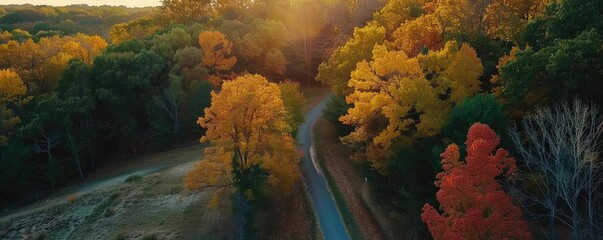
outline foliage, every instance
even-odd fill
[[[517,52],[515,58],[502,67],[502,75],[503,95],[512,102],[523,101],[530,96],[544,91],[544,96],[540,98],[540,103],[550,101],[559,96],[574,96],[578,95],[590,100],[601,102],[601,98],[597,97],[602,95],[599,79],[603,78],[603,57],[602,47],[603,36],[599,33],[593,30],[583,32],[571,39],[559,39],[551,45],[538,50],[530,48]]]
[[[203,17],[211,13],[211,0],[198,0],[194,1],[186,0],[162,0],[162,12],[163,18],[167,20],[174,23],[183,23],[192,21],[199,20]]]
[[[214,86],[218,86],[221,82],[223,77],[221,72],[230,71],[237,61],[237,57],[231,55],[233,44],[225,36],[225,35],[217,31],[208,31],[200,34],[199,37],[199,44],[203,53],[203,59],[201,63],[208,71],[210,75],[209,80]]]
[[[503,94],[508,101],[515,103],[529,102],[542,103],[552,102],[560,96],[565,97],[578,96],[602,104],[600,80],[603,76],[603,57],[601,45],[603,44],[603,6],[600,1],[588,0],[584,1],[574,0],[567,1],[553,2],[547,9],[546,15],[538,17],[529,23],[524,38],[529,46],[517,52],[512,60],[502,67],[501,82]]]
[[[442,27],[436,18],[432,13],[427,15],[424,15],[415,19],[404,22],[393,34],[394,39],[394,45],[398,48],[406,52],[409,56],[414,57],[424,50],[427,49],[435,50],[443,47],[444,41],[442,34]]]
[[[378,11],[373,14],[373,18],[375,22],[384,27],[387,33],[390,34],[392,33],[404,23],[414,18],[418,17],[424,13],[423,5],[427,2],[423,0],[390,0]]]
[[[145,15],[153,14],[156,8],[128,8],[124,6],[92,6],[81,4],[77,4],[66,6],[55,6],[23,4],[25,5],[4,5],[0,11],[5,11],[7,14],[0,14],[0,29],[10,31],[14,29],[19,28],[30,33],[32,37],[36,40],[45,33],[52,33],[52,35],[57,35],[64,36],[78,33],[82,33],[90,35],[98,35],[106,38],[108,31],[113,25],[130,21]]]
[[[261,177],[264,170],[269,174],[267,181],[273,186],[286,193],[290,191],[292,185],[299,177],[299,170],[296,164],[299,159],[294,140],[289,133],[294,126],[289,126],[287,122],[287,112],[283,103],[278,85],[269,82],[264,78],[258,75],[244,75],[233,80],[224,82],[220,93],[212,92],[212,105],[205,110],[205,116],[199,119],[198,123],[207,130],[206,135],[201,139],[212,144],[205,149],[206,159],[200,162],[187,174],[184,184],[188,190],[216,187],[227,187],[240,180],[251,182],[256,177]],[[249,198],[253,198],[257,193],[247,191],[254,189],[243,188],[238,190]]]
[[[21,118],[13,113],[13,108],[24,103],[27,88],[17,73],[11,70],[0,70],[0,147],[6,144],[13,133],[14,127],[21,122]]]
[[[437,198],[440,203],[440,209],[445,213],[441,214],[428,203],[423,207],[422,220],[426,222],[434,239],[531,239],[527,224],[522,218],[521,209],[513,204],[510,197],[503,190],[501,184],[498,180],[500,176],[505,177],[513,176],[517,170],[514,159],[510,157],[508,152],[502,148],[496,149],[500,140],[494,131],[484,124],[476,123],[469,130],[465,144],[468,146],[465,161],[460,161],[460,153],[457,144],[451,144],[441,156],[444,171],[438,174],[436,184],[440,189],[437,193]]]
[[[279,84],[279,88],[281,92],[281,98],[285,107],[287,114],[286,121],[288,125],[292,127],[292,134],[297,130],[297,126],[300,126],[304,121],[305,115],[304,117],[303,107],[306,101],[306,99],[302,92],[300,92],[300,84],[296,82],[290,81],[284,81]]]
[[[444,124],[451,107],[457,102],[475,94],[480,90],[478,79],[481,75],[482,71],[481,63],[474,50],[467,45],[460,46],[455,42],[448,42],[443,50],[422,55],[415,58],[409,58],[403,51],[389,51],[386,46],[376,45],[373,51],[373,59],[370,63],[365,61],[358,63],[356,70],[352,74],[349,86],[355,91],[346,97],[347,102],[354,105],[345,116],[339,118],[343,123],[355,126],[354,132],[341,139],[355,149],[363,151],[367,154],[361,156],[372,162],[373,166],[382,173],[387,173],[386,160],[391,157],[391,149],[398,145],[407,146],[417,139],[434,136],[439,133]]]
[[[472,98],[468,98],[461,103],[454,106],[442,131],[443,135],[454,143],[461,145],[466,139],[466,133],[473,124],[478,122],[486,124],[492,128],[496,132],[505,132],[509,121],[503,110],[503,106],[491,95],[479,94]]]
[[[320,64],[318,75],[316,76],[316,80],[332,87],[334,93],[339,94],[343,94],[351,91],[347,88],[347,83],[351,76],[352,71],[355,69],[357,63],[361,62],[363,60],[370,59],[374,46],[381,43],[384,39],[385,35],[385,29],[376,25],[368,25],[362,28],[356,28],[354,31],[353,37],[344,45],[334,50],[327,62]]]
[[[287,29],[283,23],[272,20],[262,20],[258,19],[251,22],[249,32],[244,35],[237,41],[235,41],[235,46],[236,52],[240,59],[245,62],[249,71],[264,74],[284,75],[286,67],[287,61],[281,49],[287,45],[288,35]]]

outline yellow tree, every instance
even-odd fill
[[[85,50],[86,54],[85,53],[86,58],[81,59],[88,64],[92,64],[94,59],[97,55],[101,54],[104,49],[108,46],[107,42],[99,36],[95,35],[93,36],[89,36],[85,34],[79,33],[74,37],[76,41],[80,43],[81,48]]]
[[[299,157],[294,139],[289,133],[292,127],[287,124],[287,112],[281,98],[281,93],[278,85],[270,82],[260,75],[245,75],[232,80],[224,82],[219,93],[211,92],[212,102],[210,107],[205,110],[205,117],[199,119],[198,123],[207,130],[206,135],[200,140],[209,142],[210,146],[205,149],[205,159],[197,163],[184,179],[184,187],[189,190],[216,188],[222,189],[235,187],[239,192],[244,194],[251,199],[264,184],[265,180],[271,185],[284,192],[289,194],[292,185],[300,176],[297,164]]]
[[[451,103],[455,103],[475,94],[480,90],[480,83],[479,79],[483,72],[483,68],[481,61],[478,57],[476,52],[472,47],[467,44],[460,45],[455,41],[449,41],[442,50],[428,53],[427,55],[421,55],[418,57],[425,74],[430,76],[430,80],[435,88],[438,94],[446,99]]]
[[[432,14],[427,14],[413,20],[406,21],[393,33],[394,41],[396,47],[406,52],[409,56],[413,57],[417,55],[425,48],[429,50],[437,50],[442,47],[443,43],[442,28],[436,17]]]
[[[61,78],[62,72],[67,68],[69,61],[74,57],[71,55],[63,52],[59,52],[58,54],[54,56],[49,59],[43,64],[44,70],[44,81],[40,82],[39,86],[42,90],[49,91],[57,85],[60,78]]]
[[[5,69],[7,70],[0,70],[0,146],[1,146],[7,143],[9,137],[14,133],[12,131],[13,127],[21,122],[19,116],[13,116],[12,106],[19,105],[25,101],[25,97],[27,90],[27,88],[17,73],[11,70]]]
[[[129,32],[128,31],[128,24],[124,23],[120,23],[111,27],[110,33],[110,37],[112,44],[118,44],[122,42],[133,38]]]
[[[460,46],[455,42],[449,42],[442,50],[419,56],[415,58],[410,58],[402,51],[392,51],[381,45],[376,45],[373,51],[373,57],[371,62],[364,61],[360,62],[352,73],[348,85],[354,91],[346,97],[346,101],[354,106],[348,110],[347,114],[339,118],[343,123],[354,126],[355,130],[350,134],[342,139],[347,145],[362,152],[357,157],[371,161],[374,167],[382,173],[387,173],[387,160],[391,157],[392,151],[396,146],[409,146],[416,139],[433,136],[439,133],[445,122],[452,106],[457,102],[475,94],[479,91],[479,78],[482,73],[481,62],[473,50],[467,45]]]
[[[214,86],[218,86],[221,82],[222,77],[221,76],[222,72],[229,71],[236,64],[237,60],[236,56],[231,56],[233,44],[221,32],[215,31],[208,31],[200,33],[199,37],[199,44],[203,53],[202,66],[208,69],[210,76],[209,80]]]
[[[436,6],[435,13],[443,27],[445,33],[452,36],[465,35],[473,37],[482,32],[484,15],[488,6],[493,0],[438,0]]]
[[[67,42],[63,44],[63,46],[61,50],[62,53],[78,58],[84,61],[88,60],[88,54],[86,50],[82,46],[79,42],[75,41],[67,41]]]
[[[375,12],[373,16],[374,21],[378,22],[381,26],[385,27],[387,33],[393,33],[403,23],[416,17],[417,14],[426,3],[426,0],[389,0],[380,10]]]

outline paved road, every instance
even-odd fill
[[[325,240],[345,240],[349,238],[344,226],[341,216],[337,208],[334,200],[326,185],[326,181],[322,175],[317,172],[317,168],[313,164],[310,151],[312,140],[312,126],[315,121],[322,116],[322,112],[326,105],[327,97],[322,102],[307,113],[305,117],[305,123],[299,129],[297,137],[298,144],[300,144],[299,148],[304,154],[302,161],[302,173],[306,182],[316,214]]]

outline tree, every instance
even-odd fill
[[[124,41],[132,39],[132,36],[129,34],[127,29],[128,25],[125,23],[120,23],[111,27],[110,34],[111,43],[114,44],[118,44]]]
[[[165,34],[157,35],[153,38],[153,45],[150,49],[161,55],[167,60],[171,60],[174,56],[176,51],[182,49],[186,47],[192,46],[192,40],[191,35],[181,28],[173,28],[170,32]]]
[[[293,127],[287,124],[287,112],[283,103],[278,85],[269,82],[264,78],[258,75],[244,75],[233,80],[224,82],[220,93],[212,92],[212,102],[210,107],[205,110],[205,116],[199,119],[198,123],[208,131],[201,141],[208,141],[211,145],[205,149],[206,156],[204,160],[198,163],[187,175],[184,182],[186,189],[192,190],[210,188],[219,188],[237,186],[237,191],[251,198],[258,196],[261,184],[267,173],[267,181],[271,185],[286,193],[290,192],[292,185],[300,176],[297,164],[299,157],[294,140],[289,133]]]
[[[372,162],[373,166],[382,173],[386,173],[387,160],[391,157],[393,146],[398,146],[408,147],[414,140],[434,136],[439,133],[444,125],[451,107],[456,103],[474,95],[480,90],[479,81],[482,70],[481,62],[472,48],[465,44],[459,47],[458,43],[452,41],[447,43],[444,49],[414,58],[410,58],[402,51],[389,51],[386,46],[376,45],[373,51],[373,58],[371,62],[361,61],[352,73],[348,86],[354,91],[346,97],[346,102],[353,105],[343,117],[339,118],[343,123],[354,126],[355,130],[350,134],[342,139],[347,145],[366,154],[361,154],[357,157],[365,158]]]
[[[413,20],[406,21],[393,33],[394,41],[396,47],[406,52],[409,56],[413,57],[419,54],[423,49],[432,50],[438,50],[442,47],[444,42],[442,34],[442,29],[436,17],[432,14],[424,15]]]
[[[467,36],[472,38],[482,33],[482,23],[486,8],[494,0],[443,0],[441,1],[437,1],[437,6],[434,13],[440,21],[445,35],[454,37]]]
[[[203,53],[202,66],[208,69],[210,76],[209,81],[215,86],[219,86],[222,80],[222,71],[230,71],[232,67],[236,64],[237,60],[236,56],[231,56],[233,44],[220,32],[216,31],[207,31],[199,34],[199,44]]]
[[[548,4],[549,0],[493,0],[488,6],[484,15],[483,21],[485,33],[489,38],[493,39],[497,38],[517,43],[521,41],[521,37],[524,32],[529,21],[540,16],[544,13],[545,6]]]
[[[211,0],[162,0],[162,13],[165,19],[173,23],[184,23],[200,19],[205,16],[211,14]]]
[[[484,124],[476,123],[469,130],[465,144],[468,146],[465,161],[460,161],[460,154],[458,146],[454,144],[449,145],[445,152],[441,154],[443,170],[437,177],[436,186],[440,188],[436,195],[443,213],[442,215],[428,203],[423,208],[422,219],[427,225],[434,239],[531,239],[527,224],[522,218],[521,208],[512,204],[511,198],[503,191],[502,186],[498,179],[513,176],[517,170],[514,160],[507,151],[501,148],[496,149],[501,140],[494,131]]]
[[[300,92],[300,84],[296,82],[290,81],[286,81],[279,84],[279,88],[281,93],[281,97],[283,101],[287,114],[286,120],[287,124],[293,128],[292,130],[293,134],[297,129],[297,126],[301,125],[304,121],[305,115],[304,117],[303,107],[306,101],[306,99],[302,92]]]
[[[574,96],[580,96],[603,104],[603,99],[599,97],[603,92],[603,88],[600,81],[603,77],[603,50],[601,46],[603,42],[603,34],[591,30],[586,31],[571,39],[559,39],[552,44],[538,50],[529,47],[516,53],[515,58],[502,67],[502,75],[503,94],[510,102],[519,102],[524,101],[532,95],[540,94],[539,103],[551,101],[559,96],[569,97]]]
[[[500,83],[503,87],[503,94],[507,101],[517,103],[530,102],[529,98],[537,99],[536,103],[545,103],[552,102],[560,96],[569,98],[576,96],[603,104],[601,79],[603,78],[603,50],[601,46],[603,42],[603,4],[596,0],[565,0],[557,2],[553,1],[548,9],[546,15],[537,17],[528,23],[524,38],[528,46],[517,52],[512,60],[502,67]]]
[[[72,156],[76,162],[79,168],[80,159],[86,159],[86,154],[91,167],[95,167],[94,154],[96,132],[92,112],[95,107],[95,105],[90,72],[92,68],[82,60],[74,58],[63,72],[55,91],[59,99],[69,104],[66,108],[70,111],[62,114],[67,114],[68,116],[64,123],[68,146]]]
[[[84,177],[81,159],[81,150],[76,141],[74,135],[74,126],[73,117],[90,111],[93,107],[92,99],[84,97],[72,96],[62,99],[55,93],[38,96],[34,101],[32,115],[28,123],[19,129],[20,136],[27,139],[31,139],[34,143],[35,151],[39,153],[43,153],[47,155],[47,163],[50,167],[51,161],[57,161],[53,156],[53,150],[66,145],[62,143],[68,144],[66,146],[72,154],[75,165],[82,181]]]
[[[372,51],[376,44],[381,44],[385,37],[385,28],[374,25],[368,25],[362,28],[356,28],[351,39],[343,45],[334,50],[328,61],[320,64],[316,78],[316,80],[330,86],[335,94],[344,94],[349,93],[348,82],[350,79],[352,71],[356,68],[356,64],[371,57]]]
[[[560,223],[572,229],[573,239],[596,238],[603,232],[603,218],[600,214],[603,204],[603,196],[599,193],[603,177],[603,162],[601,158],[601,148],[603,129],[603,120],[598,106],[591,104],[586,104],[576,98],[572,103],[565,103],[551,107],[541,107],[536,109],[535,113],[525,118],[522,122],[523,132],[518,132],[515,128],[510,134],[516,150],[525,166],[524,180],[517,187],[517,193],[526,200],[527,206],[539,206],[547,212],[541,213],[535,212],[525,209],[535,217],[545,217],[549,223],[548,237],[555,239],[557,234],[555,224]]]
[[[173,74],[179,75],[182,77],[184,89],[185,88],[196,82],[196,84],[208,81],[209,77],[209,73],[207,69],[201,65],[203,57],[203,53],[197,48],[188,46],[181,49],[177,50],[173,58],[173,65],[170,73]]]
[[[375,45],[373,52],[373,59],[370,63],[365,61],[360,62],[352,73],[352,78],[348,84],[354,91],[346,97],[347,103],[355,105],[340,119],[343,123],[357,127],[352,133],[342,139],[350,147],[362,149],[366,143],[366,156],[376,169],[383,173],[387,172],[385,160],[389,157],[392,143],[416,124],[417,136],[424,135],[431,135],[440,124],[434,125],[428,121],[418,121],[409,116],[412,110],[432,115],[431,119],[442,119],[438,114],[447,114],[446,106],[441,103],[430,86],[428,80],[424,78],[422,70],[417,59],[407,57],[405,53],[400,51],[389,51],[385,46]]]
[[[378,11],[373,14],[373,19],[382,26],[385,27],[387,33],[393,33],[397,29],[405,22],[414,18],[418,17],[423,14],[425,10],[423,8],[426,2],[425,0],[390,0]]]
[[[151,51],[144,49],[138,53],[130,52],[109,52],[123,46],[119,46],[114,48],[109,47],[108,52],[96,58],[92,69],[92,73],[94,88],[94,93],[98,101],[97,108],[106,109],[109,114],[105,114],[99,117],[99,120],[104,122],[109,125],[109,129],[115,140],[124,143],[116,145],[121,147],[129,146],[133,154],[137,155],[137,135],[140,130],[140,123],[146,121],[146,112],[145,106],[152,98],[152,86],[157,86],[159,81],[166,78],[162,75],[167,73],[166,64],[162,57]],[[128,44],[127,41],[121,44]]]
[[[281,76],[285,74],[287,60],[282,51],[283,47],[287,44],[288,37],[289,32],[283,23],[272,20],[264,20],[258,19],[251,22],[251,28],[248,33],[242,36],[240,41],[235,42],[237,55],[247,66],[247,70],[253,73],[270,74]]]
[[[13,128],[22,121],[19,116],[14,116],[13,108],[20,105],[25,102],[26,98],[27,88],[19,76],[13,70],[0,70],[0,147],[8,143],[9,137],[13,135]]]
[[[183,93],[182,84],[182,79],[179,77],[174,75],[170,75],[168,79],[170,85],[163,89],[162,89],[158,95],[154,97],[154,102],[156,106],[160,109],[163,114],[168,116],[170,124],[169,131],[168,132],[172,133],[175,137],[177,145],[180,145],[181,115],[180,105]]]
[[[509,121],[503,110],[503,106],[492,95],[480,94],[472,98],[468,98],[459,104],[455,105],[450,113],[447,121],[442,131],[443,135],[454,143],[461,145],[463,143],[466,137],[466,133],[473,124],[477,122],[483,123],[488,125],[496,132],[503,132],[505,131]]]

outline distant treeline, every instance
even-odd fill
[[[38,38],[54,34],[67,35],[78,33],[84,33],[90,35],[98,35],[106,39],[109,37],[109,29],[117,23],[128,22],[141,17],[146,16],[157,10],[157,7],[137,8],[129,8],[122,6],[101,6],[97,7],[85,5],[74,5],[57,7],[49,6],[19,5],[0,5],[0,32],[18,29],[26,30],[33,36]]]

